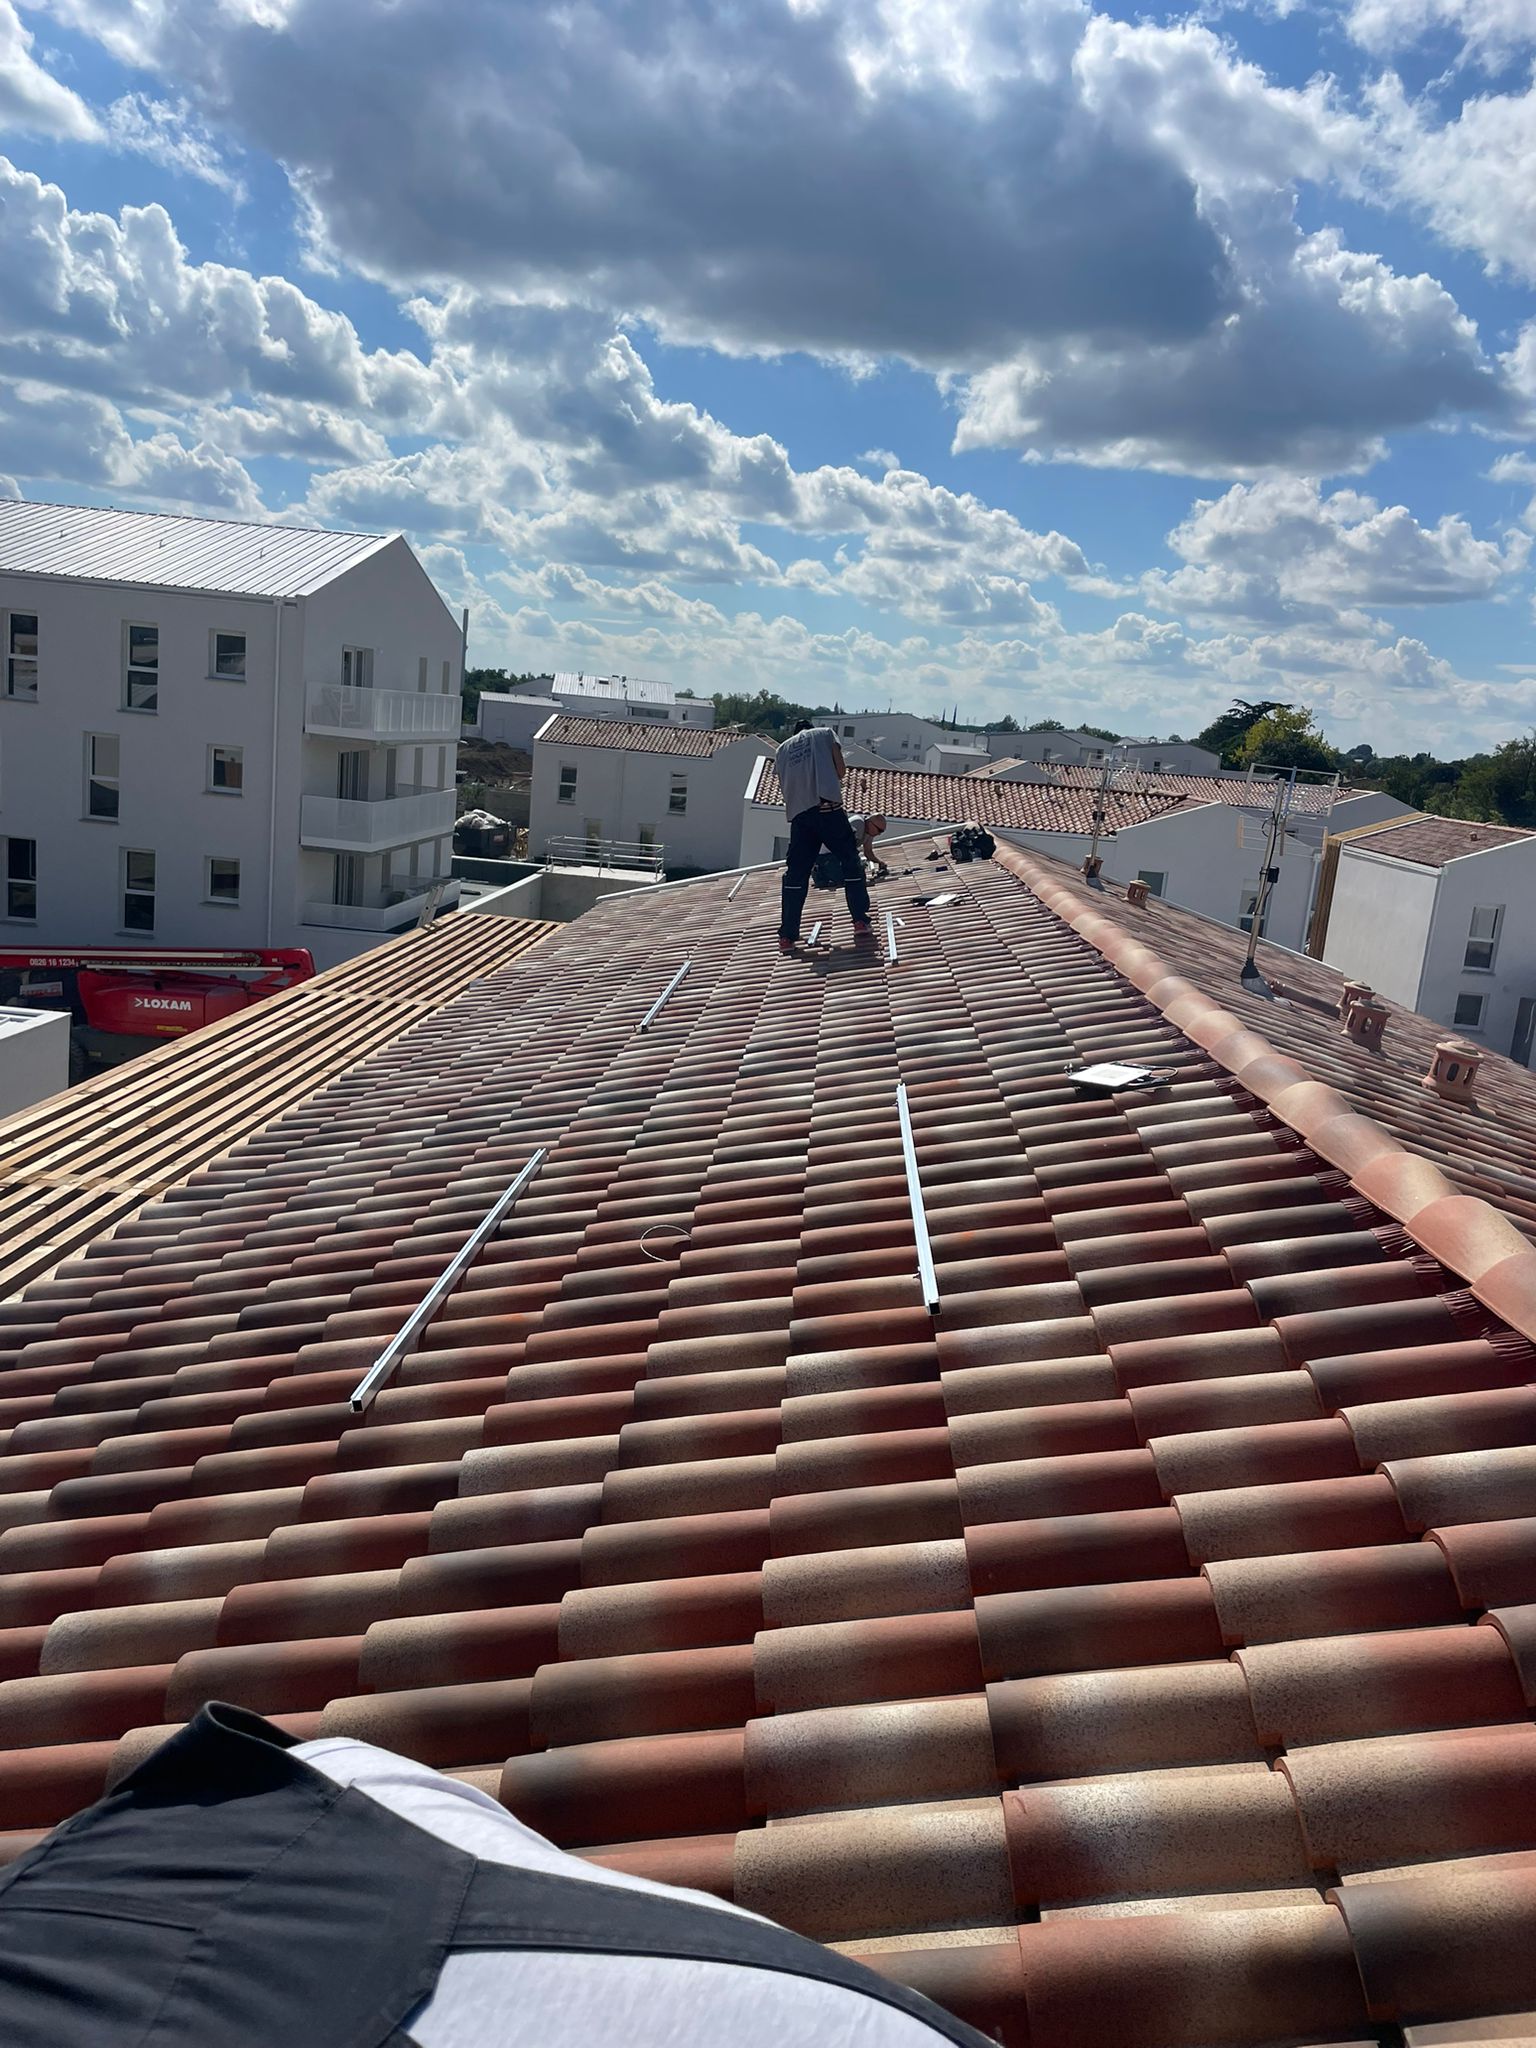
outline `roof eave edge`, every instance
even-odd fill
[[[1355,1190],[1395,1220],[1420,1246],[1461,1279],[1479,1303],[1529,1340],[1536,1343],[1536,1249],[1506,1216],[1482,1198],[1459,1193],[1434,1164],[1413,1151],[1336,1091],[1170,967],[1150,946],[1079,898],[1035,858],[1009,843],[999,842],[993,859],[1025,884],[1176,1026],[1352,1184]]]

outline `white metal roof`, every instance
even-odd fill
[[[301,596],[319,588],[389,541],[386,536],[111,509],[0,499],[0,572],[193,590],[268,598]]]
[[[552,693],[555,697],[574,696],[669,705],[676,701],[676,693],[669,683],[625,677],[604,677],[576,672],[557,672],[553,678]]]

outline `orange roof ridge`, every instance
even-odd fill
[[[1536,1250],[1509,1219],[1481,1197],[1458,1193],[1442,1172],[1343,1096],[1173,968],[1149,945],[1075,895],[1041,859],[1002,843],[993,857],[1059,916],[1194,1043],[1199,1045],[1325,1160],[1346,1175],[1354,1189],[1401,1225],[1420,1247],[1461,1278],[1478,1301],[1528,1339],[1536,1340]]]

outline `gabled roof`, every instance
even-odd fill
[[[295,597],[313,593],[390,541],[388,536],[103,508],[0,500],[0,572],[254,597]]]
[[[1423,867],[1439,868],[1455,860],[1496,848],[1536,839],[1536,833],[1521,828],[1425,815],[1400,824],[1389,823],[1372,832],[1351,835],[1351,843],[1370,853]]]
[[[849,765],[844,781],[845,802],[850,811],[882,813],[893,819],[956,823],[971,820],[996,828],[1062,832],[1081,836],[1092,832],[1093,789],[1057,784],[1009,783],[967,773],[953,774],[893,766],[877,768]],[[1104,804],[1110,832],[1179,810],[1182,798],[1163,794],[1111,791]],[[770,757],[758,777],[748,800],[754,805],[782,810],[783,798],[777,772]]]
[[[756,736],[734,727],[702,729],[675,723],[639,723],[566,715],[555,716],[534,736],[538,744],[565,747],[597,747],[627,751],[643,751],[704,758]]]
[[[1240,1013],[1212,928],[1162,905],[1137,917],[1054,863],[1004,847],[998,861],[935,873],[952,901],[923,910],[897,877],[876,898],[904,919],[897,962],[850,949],[779,958],[773,870],[603,902],[160,1195],[3,1310],[0,1469],[0,1840],[9,1854],[81,1804],[210,1696],[259,1707],[297,1735],[356,1734],[458,1774],[600,1867],[642,1871],[727,1895],[915,1983],[1012,2048],[1167,2048],[1364,2041],[1529,2008],[1536,1885],[1536,1395],[1536,1249],[1352,1104],[1294,1008]],[[543,1173],[365,1419],[345,1396],[532,1148],[550,1148]],[[906,1086],[941,1313],[922,1307],[895,1090]],[[1068,1070],[1105,1055],[1143,1060],[1167,1078],[1151,1092],[1083,1098]],[[685,960],[692,969],[644,1032],[639,1025]]]
[[[1214,775],[1151,770],[1129,763],[1122,787],[1169,795],[1183,796],[1199,802],[1218,802],[1242,806],[1270,806],[1277,779],[1263,775]],[[1294,814],[1326,814],[1334,803],[1365,793],[1346,787],[1335,788],[1298,782],[1291,802]],[[1048,769],[1060,786],[1084,789],[1096,788],[1102,778],[1102,767],[1052,762],[1038,765]]]

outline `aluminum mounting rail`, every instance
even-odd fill
[[[497,1229],[505,1215],[540,1170],[548,1151],[540,1146],[480,1220],[403,1325],[379,1355],[348,1399],[352,1413],[364,1412],[404,1358],[413,1350],[420,1336]]]
[[[729,891],[725,900],[730,903],[747,878],[747,870],[743,870]]]
[[[918,1266],[918,1277],[922,1290],[924,1307],[931,1316],[938,1316],[941,1306],[938,1285],[934,1267],[905,1084],[897,1083],[896,1098]]]
[[[897,926],[904,927],[905,921],[889,911],[886,914],[887,952],[887,963],[893,965],[897,963],[899,957],[896,936]]]
[[[645,1032],[663,1008],[673,993],[690,972],[692,962],[686,959],[647,1011],[638,1026],[640,1032]]]

